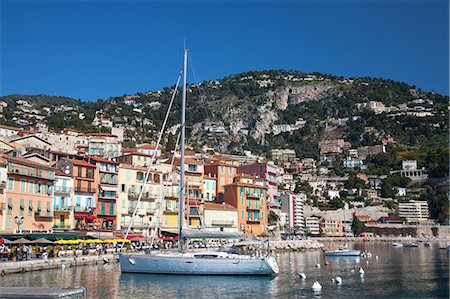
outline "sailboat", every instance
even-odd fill
[[[180,178],[178,213],[178,252],[173,252],[154,254],[120,254],[119,259],[121,271],[127,273],[167,274],[186,275],[276,275],[279,271],[276,260],[270,254],[270,250],[267,250],[267,256],[254,256],[218,251],[186,252],[186,240],[193,238],[225,238],[240,237],[239,233],[232,234],[224,232],[189,230],[184,227],[185,178],[184,168],[185,156],[185,122],[186,100],[187,55],[188,50],[184,49],[183,83],[182,96],[181,135]],[[145,185],[146,179],[143,180]]]

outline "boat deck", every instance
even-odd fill
[[[77,297],[85,298],[86,294],[86,289],[83,287],[71,289],[59,288],[32,287],[31,287],[0,287],[0,298],[52,298]]]

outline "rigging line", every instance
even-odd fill
[[[188,54],[190,59],[188,61],[191,67],[194,78],[194,83],[196,81],[199,94],[199,98],[202,99],[202,97],[204,97],[206,101],[207,97],[207,96],[203,91],[200,84],[200,79],[198,74],[194,66],[194,62],[192,57]],[[209,107],[208,105],[204,105],[205,109],[209,114],[211,117],[211,121],[215,120],[214,119],[214,115],[212,111]],[[221,147],[220,146],[216,132],[212,132],[214,137],[213,138],[214,142],[217,147]]]
[[[128,239],[127,238],[132,226],[142,197],[145,185],[147,182],[150,172],[153,163],[156,156],[157,150],[162,138],[172,106],[177,93],[179,83],[180,83],[182,72],[179,73],[178,79],[173,92],[172,97],[167,110],[165,117],[155,148],[156,149],[153,154],[151,158],[146,172],[144,178],[141,189],[139,193],[138,199],[127,229],[124,239]],[[121,248],[123,248],[125,242],[123,242]]]

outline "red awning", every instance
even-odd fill
[[[88,217],[89,216],[83,215],[75,215],[75,219],[84,219]]]
[[[89,215],[91,216],[87,216],[86,219],[90,221],[95,220],[97,217],[93,215]]]
[[[111,220],[112,221],[116,219],[115,215],[114,217],[105,217],[106,220]]]

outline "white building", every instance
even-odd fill
[[[151,156],[156,152],[156,156],[158,157],[161,156],[161,149],[159,148],[157,149],[155,145],[149,144],[141,144],[137,146],[136,147],[137,151]]]
[[[408,223],[409,222],[424,222],[428,220],[429,218],[429,212],[428,203],[425,201],[409,201],[411,202],[403,203],[399,203],[398,208],[399,216],[407,218]]]
[[[319,222],[319,218],[315,216],[310,216],[312,217],[306,217],[305,220],[305,229],[307,234],[312,236],[316,236],[320,235],[320,229]]]
[[[116,135],[105,133],[92,133],[88,134],[89,140],[88,151],[89,155],[95,155],[109,159],[120,156],[121,155],[122,147],[118,141],[118,137]]]
[[[21,129],[22,128],[18,128],[4,125],[0,125],[0,138],[8,137],[12,136],[17,135],[17,134]]]
[[[238,232],[238,209],[228,204],[205,203],[203,206],[204,220],[204,227],[208,230],[218,231],[233,232]]]
[[[304,232],[305,227],[305,223],[303,207],[306,200],[306,194],[302,193],[298,194],[287,193],[280,196],[279,195],[279,199],[281,203],[281,212],[286,213],[287,217],[286,220],[286,224],[292,229],[300,230],[300,232]]]
[[[55,182],[53,196],[54,225],[54,228],[65,229],[73,229],[75,221],[74,214],[74,178],[69,174],[64,173],[58,170],[55,174]]]

